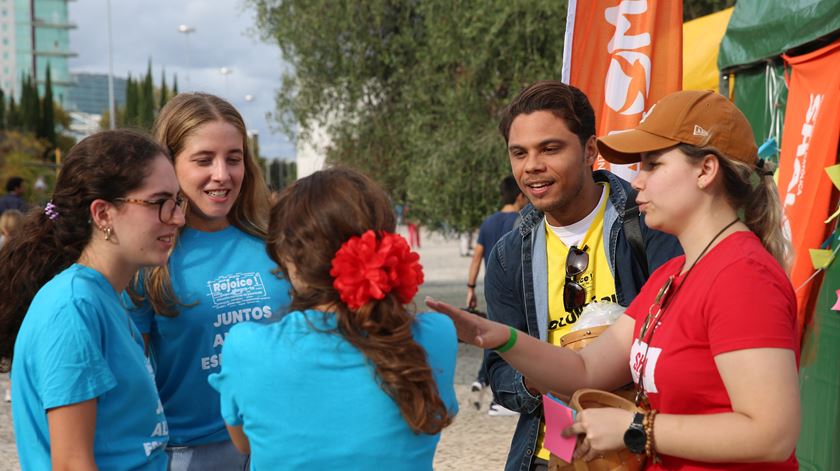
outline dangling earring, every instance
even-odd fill
[[[104,233],[106,241],[110,241],[110,239],[112,235],[112,228],[110,227],[104,227],[100,226],[100,230]]]

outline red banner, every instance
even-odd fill
[[[596,134],[603,135],[632,128],[640,121],[645,111],[663,96],[682,88],[682,1],[614,0],[569,0],[563,63],[563,81],[579,88],[589,97],[596,114]],[[636,166],[612,166],[599,157],[594,168],[607,168],[625,178],[632,178]]]
[[[811,314],[809,306],[812,297],[819,291],[812,283],[802,286],[814,272],[808,249],[818,248],[830,232],[824,221],[828,217],[831,194],[833,186],[824,169],[836,163],[840,128],[840,83],[840,41],[808,54],[794,57],[783,56],[791,68],[788,97],[783,132],[780,160],[778,186],[785,216],[785,231],[792,243],[795,257],[790,279],[797,290],[799,324],[800,330],[810,320]]]

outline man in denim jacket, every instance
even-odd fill
[[[500,124],[500,130],[506,141],[513,174],[531,204],[522,210],[521,226],[506,235],[494,246],[488,262],[485,289],[489,318],[509,325],[543,340],[559,345],[559,338],[576,320],[585,305],[594,300],[615,302],[625,307],[632,301],[651,272],[681,251],[677,239],[646,227],[636,211],[627,216],[640,218],[637,225],[645,250],[634,253],[625,231],[625,209],[635,207],[635,193],[629,183],[606,171],[591,171],[596,157],[594,112],[586,96],[577,88],[555,81],[536,82],[523,91],[507,108]],[[541,387],[529,382],[492,350],[485,353],[490,383],[496,402],[521,414],[512,442],[505,471],[546,470],[548,453],[542,446],[543,437]],[[569,274],[568,265],[581,269],[578,275]]]

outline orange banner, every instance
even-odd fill
[[[603,135],[632,128],[640,121],[645,111],[663,96],[681,89],[682,79],[682,1],[614,0],[569,0],[563,60],[563,81],[579,88],[589,97],[596,114],[596,133]],[[609,164],[599,157],[594,168],[606,168],[625,178],[632,178],[636,168]]]
[[[795,257],[791,275],[792,284],[797,290],[798,310],[800,333],[811,317],[811,298],[819,291],[813,282],[803,285],[811,276],[814,270],[809,255],[809,249],[818,248],[831,231],[824,222],[829,214],[829,206],[833,186],[824,169],[836,162],[840,124],[840,78],[836,71],[840,68],[840,40],[809,54],[794,57],[782,56],[791,68],[788,97],[782,139],[778,186],[785,216],[785,231],[792,243]]]

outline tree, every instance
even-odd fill
[[[21,81],[21,96],[20,101],[21,127],[24,132],[37,132],[40,128],[40,114],[41,105],[37,86],[34,80],[28,75],[23,75]]]
[[[292,65],[283,78],[276,98],[278,122],[288,135],[297,132],[305,139],[316,127],[326,128],[332,142],[327,155],[328,160],[357,168],[378,180],[397,201],[410,203],[413,214],[425,224],[436,228],[449,227],[461,230],[477,227],[483,218],[498,207],[498,181],[510,171],[503,142],[496,129],[501,110],[523,86],[538,79],[559,78],[567,2],[552,0],[513,2],[502,0],[423,0],[371,0],[363,5],[349,0],[249,0],[257,12],[259,30],[279,44],[285,60]]]
[[[44,97],[41,104],[40,122],[38,136],[47,140],[52,148],[56,148],[55,117],[55,104],[53,99],[53,95],[51,73],[51,68],[48,63],[46,70],[45,88]]]
[[[9,105],[7,114],[6,119],[6,129],[11,130],[20,130],[22,126],[22,120],[19,109],[16,103],[14,96],[11,96],[9,100]]]
[[[688,21],[703,16],[734,6],[736,0],[683,0],[683,20]]]
[[[5,95],[2,89],[0,89],[0,130],[6,130],[6,104]]]
[[[138,125],[144,129],[149,130],[153,125],[156,109],[155,105],[153,79],[152,78],[152,66],[151,59],[148,60],[147,71],[138,94],[139,98],[138,109]]]
[[[165,68],[161,74],[161,79],[160,98],[159,109],[162,109],[165,105],[169,98],[169,93],[166,82],[165,73]]]
[[[124,117],[121,125],[123,126],[132,127],[137,125],[138,119],[138,96],[136,83],[129,74],[127,79],[126,88],[126,96]]]
[[[177,72],[173,77],[173,82],[172,95],[173,97],[177,95],[179,93],[178,88]]]

